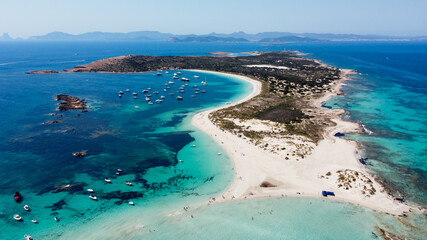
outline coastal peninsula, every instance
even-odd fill
[[[412,209],[408,206],[389,195],[387,191],[359,160],[357,143],[334,136],[337,132],[363,132],[363,128],[355,123],[341,121],[340,116],[345,111],[322,108],[322,104],[330,97],[340,93],[340,87],[353,71],[335,68],[325,65],[316,60],[303,58],[292,52],[266,52],[251,56],[230,57],[218,56],[149,56],[128,55],[100,60],[56,73],[88,72],[129,73],[178,69],[195,69],[217,73],[230,74],[252,84],[253,91],[250,95],[238,102],[215,109],[196,114],[193,119],[193,124],[213,137],[227,152],[234,164],[235,176],[233,184],[221,195],[209,200],[209,203],[220,201],[266,197],[302,197],[323,198],[321,190],[334,191],[336,196],[331,198],[335,200],[349,202],[384,212],[399,215]],[[27,74],[53,73],[54,71],[33,71]]]

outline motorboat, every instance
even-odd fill
[[[161,95],[163,96],[160,96],[161,99],[165,99],[165,96]]]
[[[182,76],[181,81],[190,81],[188,78],[183,77]]]
[[[123,91],[119,91],[120,96],[121,94],[125,94],[124,93]]]
[[[159,72],[157,72],[156,75],[158,76],[162,76],[163,74]]]
[[[175,76],[173,76],[173,79],[179,79],[179,77]]]
[[[134,95],[133,99],[137,99],[136,95],[135,97]]]
[[[207,82],[206,81],[202,81],[201,84],[203,85],[207,85]]]
[[[30,211],[30,209],[28,205],[24,205],[24,207],[23,207],[26,211]]]
[[[88,192],[93,193],[95,191],[92,189],[87,189]]]
[[[144,93],[148,93],[149,91],[145,89],[141,92]]]
[[[135,96],[137,96],[139,94],[135,92],[131,93]]]
[[[168,91],[166,90],[168,89],[163,89],[164,92]]]
[[[150,101],[150,98],[148,97],[145,98],[146,101]]]
[[[105,178],[105,182],[107,183],[111,183],[111,180],[107,178]]]
[[[38,222],[36,219],[32,219],[31,222],[35,223],[39,223]]]
[[[170,93],[170,95],[174,95],[174,93]]]
[[[33,240],[33,238],[29,235],[25,234],[24,237],[26,240]]]
[[[174,84],[174,82],[172,81],[167,82],[170,84]]]
[[[176,99],[179,100],[183,100],[183,97],[179,96],[178,95]]]
[[[159,92],[157,91],[152,92],[155,94],[159,94]]]
[[[147,94],[146,97],[152,97],[152,95],[151,94]]]
[[[118,97],[121,98],[123,96],[119,94]]]
[[[146,89],[149,91],[152,89],[150,87]]]
[[[179,72],[176,72],[177,75],[181,75],[183,73]]]
[[[14,200],[19,203],[20,202],[22,201],[22,195],[18,192],[17,191],[14,195]]]
[[[116,172],[115,175],[120,175],[120,172]]]
[[[129,186],[133,186],[133,184],[131,182],[127,181],[125,181],[125,184]]]
[[[90,195],[89,198],[96,201],[98,200],[96,196],[92,195]]]
[[[61,220],[57,217],[56,217],[53,219],[57,222],[59,222]]]
[[[164,101],[160,99],[158,99],[154,101],[157,103],[162,103]]]
[[[139,109],[139,106],[135,106],[135,109]]]
[[[123,170],[121,169],[117,169],[117,172],[123,172]]]
[[[134,205],[134,202],[130,201],[129,203],[130,205]]]
[[[23,219],[17,214],[16,214],[12,217],[17,221],[21,221]]]
[[[197,146],[195,145],[191,145],[192,148],[193,146],[193,148]]]
[[[201,93],[206,93],[206,90],[201,90]]]
[[[130,92],[130,89],[127,89],[124,91],[129,92]]]
[[[152,101],[148,101],[149,106],[150,105],[153,105],[153,102]]]
[[[181,93],[185,93],[185,91],[183,90],[178,91]]]
[[[198,75],[194,75],[194,78],[198,79],[200,77]]]
[[[168,70],[167,72],[166,70],[165,74],[169,74]]]

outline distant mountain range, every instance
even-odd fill
[[[307,42],[330,41],[427,41],[427,36],[413,37],[400,37],[376,35],[335,34],[302,33],[302,34],[286,32],[263,32],[255,34],[249,34],[241,31],[229,34],[213,33],[202,35],[197,35],[193,34],[187,35],[177,35],[169,33],[163,33],[155,31],[139,31],[137,32],[121,33],[99,32],[92,32],[75,35],[61,32],[54,32],[39,36],[33,36],[26,39],[13,39],[6,32],[0,37],[0,41],[11,41],[15,40],[26,41],[160,41],[183,42],[261,42],[272,43],[295,42]]]

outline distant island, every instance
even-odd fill
[[[0,37],[0,41],[87,41],[159,41],[182,42],[258,42],[275,43],[298,42],[340,41],[427,41],[427,36],[403,37],[376,35],[337,34],[323,33],[325,34],[315,33],[302,33],[280,32],[263,32],[254,34],[246,33],[241,31],[228,34],[216,33],[205,34],[199,35],[195,34],[179,35],[181,34],[164,33],[156,31],[137,31],[135,32],[123,33],[101,32],[91,32],[74,35],[62,32],[52,32],[44,35],[36,36],[32,36],[26,39],[15,39],[5,33]]]

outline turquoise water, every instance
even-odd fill
[[[312,53],[311,57],[316,57],[338,67],[353,68],[364,75],[344,88],[347,94],[333,99],[326,104],[335,107],[342,107],[350,111],[349,120],[363,122],[374,134],[345,136],[362,141],[368,161],[368,167],[378,174],[407,199],[421,205],[426,202],[425,95],[425,44],[342,43],[280,44],[269,46],[252,43],[239,44],[219,43],[32,43],[1,43],[0,51],[0,167],[0,239],[23,239],[23,234],[30,234],[36,239],[200,239],[261,239],[376,239],[375,225],[379,225],[391,231],[416,239],[422,239],[426,234],[419,230],[425,225],[425,219],[411,216],[408,220],[414,229],[390,217],[348,204],[306,199],[268,199],[220,204],[205,206],[206,200],[226,189],[233,177],[232,165],[226,155],[216,155],[223,150],[210,137],[190,125],[191,116],[196,112],[241,98],[251,90],[249,84],[225,76],[182,71],[184,76],[192,79],[183,96],[184,101],[177,101],[167,93],[177,91],[181,83],[177,82],[164,92],[165,85],[174,71],[159,77],[154,73],[120,74],[91,73],[51,75],[23,75],[27,71],[41,69],[61,70],[102,58],[130,54],[173,55],[201,55],[215,51],[226,51],[234,53],[291,49]],[[54,95],[64,93],[87,99],[90,112],[68,111],[61,117],[48,115],[55,112]],[[141,90],[150,87],[166,97],[162,104],[147,105]],[[127,93],[119,100],[118,91],[127,88],[139,92],[139,98],[135,100]],[[14,191],[20,191],[25,199],[20,205],[12,200]],[[70,153],[87,149],[89,155],[82,159],[73,157]],[[55,193],[55,185],[77,184],[68,190]],[[208,92],[192,98],[192,84]],[[100,201],[95,202],[88,198],[87,188],[93,188]],[[63,118],[63,122],[53,125],[42,125],[40,123]],[[19,214],[24,218],[24,222],[13,221],[12,214]],[[26,212],[22,207],[27,203],[33,211]],[[123,169],[123,175],[115,176],[117,168]],[[104,177],[112,178],[112,184],[105,184]],[[134,187],[126,186],[123,181],[133,181]],[[208,86],[201,86],[200,81],[206,79]],[[198,81],[191,77],[196,74],[200,76]],[[35,217],[40,224],[30,223]],[[53,220],[54,216],[60,217],[59,223]],[[189,206],[189,211],[182,210],[184,206]],[[135,206],[128,205],[128,201],[133,201]]]

